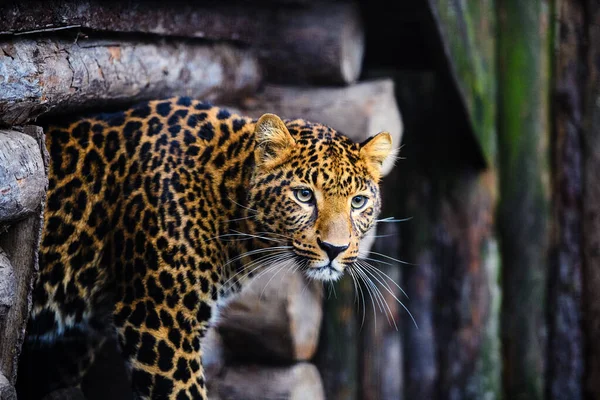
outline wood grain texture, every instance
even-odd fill
[[[228,367],[218,378],[208,382],[209,400],[325,400],[321,378],[317,369],[314,365],[304,362],[285,367],[245,366]]]
[[[17,400],[16,393],[16,392],[13,385],[11,385],[7,378],[0,372],[0,400]]]
[[[43,222],[43,210],[46,198],[46,168],[48,161],[44,145],[44,136],[41,128],[29,126],[24,129],[26,134],[15,132],[13,136],[19,135],[20,143],[34,144],[37,149],[37,155],[31,146],[31,156],[35,161],[23,161],[20,165],[35,166],[31,169],[39,173],[40,167],[43,172],[35,181],[41,186],[41,195],[36,197],[38,204],[33,208],[33,202],[29,203],[30,209],[26,216],[9,226],[5,232],[0,233],[0,248],[4,251],[2,259],[4,264],[10,264],[12,268],[12,274],[5,274],[0,279],[10,279],[14,282],[11,304],[0,326],[0,370],[13,386],[16,381],[18,360],[22,343],[24,339],[26,323],[31,305],[31,292],[34,277],[38,270],[38,252]],[[11,159],[5,155],[5,159],[19,160],[20,152],[14,151]],[[0,287],[8,283],[2,282]]]
[[[34,138],[21,132],[6,130],[0,130],[0,226],[19,220],[39,209],[40,203],[45,193],[47,182],[45,167],[39,145]]]
[[[237,297],[232,300],[220,314],[217,328],[230,359],[279,362],[291,362],[311,359],[316,351],[322,318],[322,285],[318,282],[307,280],[301,272],[292,272],[278,269],[264,273],[250,282]]]
[[[278,5],[259,3],[246,4],[231,2],[189,2],[177,0],[166,3],[155,1],[140,2],[132,0],[118,1],[83,0],[76,3],[66,0],[15,2],[0,6],[0,34],[11,35],[70,29],[89,31],[115,32],[132,34],[147,33],[165,36],[187,37],[241,43],[252,48],[258,55],[269,79],[276,82],[344,84],[355,82],[361,71],[364,48],[364,32],[358,7],[350,2],[305,1],[303,6]]]
[[[220,44],[206,44],[198,45],[176,40],[131,41],[127,40],[70,40],[43,38],[32,39],[15,37],[0,43],[0,79],[3,89],[0,93],[0,124],[21,124],[49,111],[60,112],[76,112],[94,107],[115,107],[120,104],[154,98],[162,98],[174,95],[186,95],[209,101],[229,100],[243,93],[254,92],[261,78],[256,58],[247,51]]]

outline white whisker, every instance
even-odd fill
[[[368,252],[373,255],[379,256],[384,258],[389,259],[398,263],[414,266],[417,266],[417,264],[410,263],[405,261],[399,260],[384,254],[372,251]]]
[[[388,217],[381,219],[375,221],[378,223],[390,223],[403,222],[408,221],[413,219],[413,217],[409,217],[400,219],[396,219],[393,217]]]
[[[384,288],[405,310],[409,315],[416,327],[418,328],[418,326],[414,317],[412,314],[404,304],[403,302],[398,299],[389,286],[377,278],[377,276],[368,269],[363,269],[363,272],[364,271],[373,277],[376,281],[380,283]],[[362,267],[365,264],[361,264]],[[401,288],[402,292],[405,292],[402,290]]]

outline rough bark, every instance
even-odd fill
[[[17,400],[16,393],[13,385],[11,385],[7,378],[0,372],[0,400]]]
[[[600,398],[600,330],[600,134],[600,67],[598,61],[600,57],[600,6],[599,2],[588,0],[585,5],[588,51],[586,63],[589,76],[585,86],[586,90],[584,108],[586,112],[583,133],[583,216],[582,220],[584,237],[583,246],[584,265],[583,274],[585,316],[584,324],[586,343],[586,362],[585,387],[588,398]]]
[[[0,248],[0,326],[5,326],[7,317],[11,307],[15,302],[15,289],[17,286],[14,269],[5,252]]]
[[[39,145],[34,138],[20,132],[5,130],[0,130],[0,227],[23,218],[38,209],[45,193],[47,182],[45,167]]]
[[[547,398],[556,399],[583,399],[584,348],[582,326],[582,189],[582,145],[581,138],[583,125],[585,78],[582,73],[585,62],[585,39],[584,2],[577,0],[558,1],[558,39],[554,73],[554,94],[552,99],[553,131],[552,145],[553,163],[553,227],[551,247],[551,260],[549,277],[548,310],[549,323],[548,348]]]
[[[546,319],[547,280],[549,240],[549,207],[550,193],[548,105],[549,101],[549,24],[548,3],[544,0],[533,0],[525,3],[517,0],[503,0],[498,2],[499,84],[498,148],[500,172],[499,178],[500,200],[498,207],[498,227],[503,271],[502,344],[504,363],[503,381],[506,398],[515,399],[541,400],[545,396],[546,343],[547,330]]]
[[[172,95],[187,95],[211,101],[230,100],[241,94],[255,91],[261,76],[256,58],[247,51],[220,44],[196,44],[175,40],[140,41],[80,39],[76,41],[44,38],[32,39],[14,37],[0,43],[0,79],[3,89],[0,93],[0,124],[21,124],[48,111],[63,111],[76,112],[83,108],[106,106],[114,107],[120,103],[128,103],[144,99],[166,97]]]
[[[5,268],[8,263],[12,266],[12,274],[14,278],[13,296],[10,305],[0,326],[0,370],[8,379],[11,384],[15,383],[16,379],[18,359],[25,332],[26,323],[31,303],[31,292],[34,275],[38,269],[38,262],[37,258],[42,227],[43,209],[45,201],[45,186],[42,186],[44,190],[37,207],[26,217],[15,223],[0,235],[0,249],[4,250],[3,263]],[[32,137],[38,147],[38,151],[41,155],[41,167],[45,169],[47,162],[47,154],[45,149],[42,129],[37,127],[27,127],[23,130]],[[33,165],[30,161],[22,165]]]
[[[381,131],[387,131],[392,135],[395,148],[399,148],[401,143],[403,128],[401,116],[395,97],[393,80],[388,79],[381,79],[359,83],[343,88],[315,88],[280,86],[267,86],[259,93],[244,100],[241,106],[241,111],[245,114],[257,117],[266,112],[274,113],[286,118],[301,118],[326,124],[339,131],[356,141],[360,142]],[[394,160],[390,159],[384,164],[383,171],[386,175],[393,168]]]
[[[220,315],[217,329],[229,354],[237,360],[269,360],[279,362],[291,362],[301,360],[309,360],[314,354],[317,346],[322,316],[322,285],[316,281],[308,282],[301,272],[292,272],[278,269],[264,273],[251,281],[242,291],[240,295],[231,301]]]
[[[285,367],[245,366],[228,367],[221,375],[212,381],[208,381],[209,400],[301,400],[305,399],[318,400],[325,400],[321,378],[317,369],[314,365],[304,362]]]
[[[356,6],[349,3],[315,2],[305,7],[275,7],[263,4],[243,4],[193,3],[178,1],[166,2],[150,1],[142,3],[130,0],[120,2],[114,1],[86,0],[77,2],[76,6],[68,0],[58,0],[50,1],[39,0],[23,3],[14,2],[0,7],[0,25],[4,34],[23,34],[42,31],[74,28],[101,31],[136,33],[148,33],[172,36],[204,38],[212,40],[229,40],[243,43],[257,50],[270,81],[297,83],[320,82],[347,84],[356,81],[361,71],[364,42],[364,35],[360,15]]]

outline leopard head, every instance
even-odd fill
[[[273,239],[273,247],[280,247],[286,256],[279,260],[304,271],[308,277],[325,281],[340,279],[346,267],[358,260],[360,241],[375,223],[380,210],[381,202],[378,184],[381,174],[382,163],[392,152],[392,141],[390,133],[382,132],[359,144],[326,126],[301,120],[283,121],[275,115],[265,113],[255,125],[255,168],[248,190],[248,207],[256,212],[252,219],[255,231]]]

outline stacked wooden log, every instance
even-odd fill
[[[25,332],[26,319],[30,308],[32,279],[38,268],[37,253],[39,243],[43,209],[47,184],[47,159],[43,142],[43,134],[39,128],[28,126],[21,132],[14,130],[0,130],[0,400],[17,399],[13,388],[16,381],[18,359]]]
[[[229,106],[253,117],[269,111],[286,118],[303,118],[327,124],[359,141],[386,129],[399,146],[403,126],[395,99],[393,82],[385,79],[356,83],[361,73],[364,44],[363,26],[356,3],[313,0],[275,0],[259,2],[188,2],[177,0],[168,3],[138,0],[114,1],[86,0],[37,0],[0,4],[0,125],[10,130],[0,133],[0,160],[17,160],[9,175],[0,167],[0,249],[0,311],[0,327],[11,327],[12,336],[0,332],[0,368],[7,380],[0,374],[0,399],[11,398],[2,390],[14,383],[16,362],[28,309],[30,282],[37,268],[36,257],[45,184],[44,158],[31,158],[44,147],[23,133],[15,133],[16,127],[43,119],[50,121],[55,115],[121,108],[144,99],[185,95]],[[206,337],[204,361],[209,379],[211,397],[227,399],[320,399],[325,397],[319,371],[312,363],[323,328],[334,333],[346,329],[339,318],[323,317],[323,290],[320,284],[306,281],[299,272],[264,276],[251,285],[222,312],[220,322]],[[119,398],[110,387],[115,381],[94,381],[94,372],[123,371],[106,366],[94,369],[84,382],[87,398]],[[28,151],[24,162],[2,145],[15,142]],[[351,306],[355,294],[349,292],[334,301]],[[106,363],[118,363],[118,357],[98,357]],[[30,175],[13,178],[21,168]],[[105,354],[114,351],[114,343],[108,343]],[[384,173],[391,171],[391,163],[384,166]],[[29,168],[33,159],[38,169]],[[364,242],[368,249],[373,239]]]

